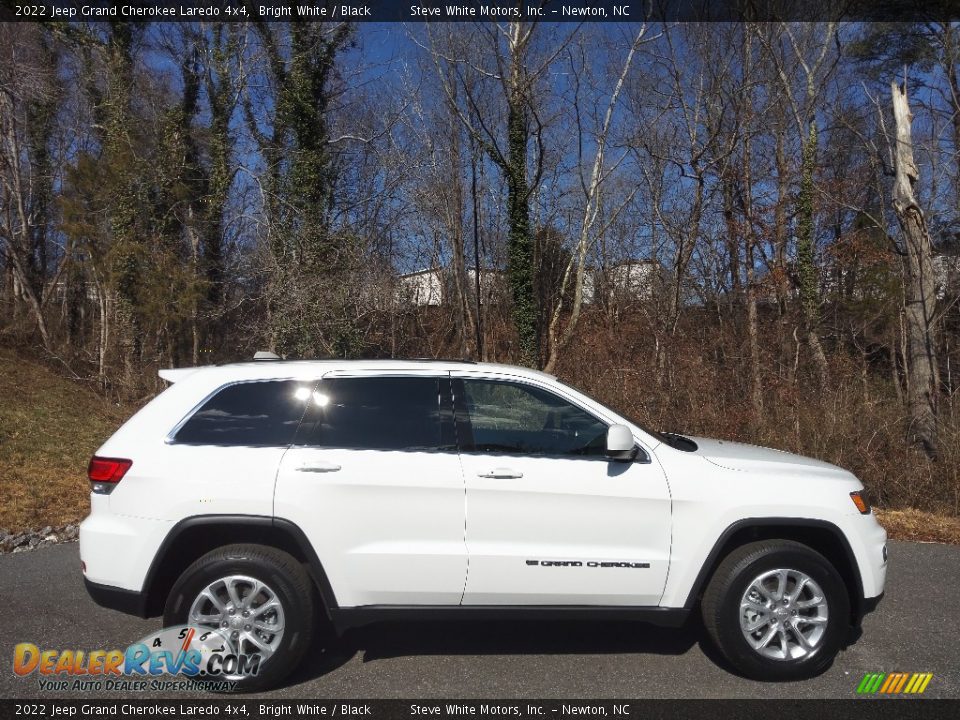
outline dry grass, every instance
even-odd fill
[[[37,364],[20,359],[4,349],[0,354],[0,499],[0,527],[15,531],[76,521],[86,514],[89,504],[89,486],[86,479],[86,465],[91,455],[130,414],[130,409],[116,406],[93,392]]]
[[[960,518],[937,515],[912,509],[906,510],[875,510],[877,518],[887,531],[890,538],[898,540],[932,542],[960,545]]]

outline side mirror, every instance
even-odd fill
[[[627,426],[615,424],[608,427],[606,446],[606,455],[610,460],[627,461],[631,461],[636,457],[637,449],[632,432]]]

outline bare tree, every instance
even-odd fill
[[[939,391],[939,375],[936,352],[935,286],[932,262],[932,245],[924,214],[914,193],[920,172],[914,158],[911,131],[912,119],[906,85],[893,82],[891,88],[896,134],[894,157],[895,178],[892,204],[902,232],[907,280],[905,284],[905,310],[908,344],[908,399],[911,416],[911,434],[929,456],[935,457],[938,450],[938,431],[937,410]]]
[[[548,372],[554,372],[561,351],[569,342],[578,323],[583,302],[583,292],[588,253],[595,244],[598,236],[603,233],[603,223],[609,223],[632,198],[632,193],[622,202],[609,219],[604,220],[598,230],[597,223],[601,208],[601,193],[604,182],[623,160],[627,151],[608,167],[606,160],[606,153],[615,109],[635,55],[647,31],[645,22],[638,30],[629,47],[621,69],[614,82],[601,124],[592,140],[594,145],[594,154],[589,177],[580,177],[584,203],[576,245],[563,274],[558,299],[548,324],[548,354],[544,369]],[[561,329],[561,319],[564,308],[563,299],[572,280],[573,296],[568,320]],[[585,159],[583,155],[583,138],[579,143],[581,167]],[[575,100],[576,111],[579,103]]]
[[[670,273],[665,326],[671,334],[676,332],[683,304],[684,288],[692,258],[703,231],[703,217],[709,201],[709,180],[730,157],[735,140],[720,134],[728,108],[729,91],[724,87],[730,72],[730,59],[723,50],[717,52],[716,36],[711,28],[709,41],[702,27],[681,27],[683,43],[676,42],[676,29],[667,26],[662,34],[666,44],[665,55],[655,58],[655,64],[662,64],[669,83],[669,92],[662,101],[666,106],[634,132],[641,155],[638,161],[649,193],[652,215],[672,241],[672,252],[668,262]],[[674,167],[682,179],[691,181],[692,191],[672,201],[686,200],[680,207],[668,207],[663,186],[668,180],[664,177],[669,167]],[[634,101],[639,107],[638,114],[642,113],[650,94],[650,88],[643,87]],[[670,123],[670,115],[677,119]]]
[[[425,231],[436,238],[436,246],[443,246],[451,252],[445,280],[452,291],[453,328],[456,335],[457,351],[461,357],[472,357],[471,342],[478,347],[480,343],[476,335],[472,292],[467,272],[465,231],[466,203],[466,167],[470,159],[465,157],[470,148],[464,148],[470,139],[457,115],[463,109],[456,106],[459,100],[456,94],[438,97],[435,108],[428,108],[417,92],[411,88],[407,90],[412,99],[410,129],[416,140],[415,147],[408,149],[407,163],[420,171],[413,174],[411,193],[421,211],[416,214]],[[432,252],[431,262],[438,260],[439,252]],[[458,88],[451,77],[451,86],[455,94]],[[478,279],[480,270],[475,269]]]
[[[450,74],[442,70],[443,63],[450,66],[468,109],[464,112],[455,100],[451,106],[472,137],[502,173],[507,185],[508,256],[507,269],[513,306],[512,314],[519,341],[519,362],[529,366],[540,365],[539,331],[535,287],[534,236],[530,215],[531,197],[538,188],[544,169],[543,124],[536,102],[536,87],[569,40],[568,35],[541,57],[534,57],[534,40],[537,24],[515,21],[503,24],[483,23],[474,37],[484,42],[467,49],[453,34],[462,32],[461,28],[451,31],[444,44],[433,36],[428,50],[436,63],[438,78],[447,97],[453,99],[458,95]],[[470,77],[494,81],[498,84],[506,122],[501,126],[489,106],[483,106],[476,83],[469,81]],[[529,167],[532,142],[536,145],[535,168],[531,175]]]
[[[837,41],[837,22],[831,21],[817,24],[799,24],[781,23],[776,26],[754,25],[756,34],[764,46],[781,82],[781,90],[793,117],[801,146],[801,169],[800,188],[796,203],[797,225],[796,275],[804,321],[806,338],[817,368],[821,385],[827,385],[828,366],[819,331],[820,309],[819,275],[816,264],[815,179],[819,141],[819,129],[816,112],[826,80],[836,66],[837,53],[830,54]],[[790,76],[800,70],[797,82]]]
[[[2,27],[3,49],[0,58],[0,239],[13,274],[17,298],[25,299],[33,316],[44,347],[51,351],[53,342],[43,311],[44,278],[46,270],[45,247],[38,247],[38,231],[42,231],[48,219],[43,212],[47,208],[40,202],[50,181],[43,173],[44,168],[30,151],[31,144],[36,145],[37,128],[30,123],[31,107],[48,104],[56,94],[52,81],[55,70],[49,66],[49,58],[38,52],[43,42],[37,37],[33,43],[20,42],[12,36],[22,31],[11,25]],[[27,32],[37,36],[45,32],[40,27],[28,28]]]

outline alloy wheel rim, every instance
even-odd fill
[[[284,614],[283,607],[275,591],[268,585],[252,577],[241,575],[230,575],[211,582],[195,598],[189,610],[188,622],[193,625],[214,629],[224,636],[232,652],[239,654],[260,653],[262,662],[266,662],[278,649],[284,633]]]
[[[748,585],[740,601],[739,618],[742,634],[751,648],[765,658],[782,661],[804,659],[816,653],[823,644],[829,619],[829,606],[825,595],[820,586],[807,574],[795,569],[781,568],[767,571],[755,577]]]

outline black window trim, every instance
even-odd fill
[[[208,447],[231,448],[241,447],[260,448],[290,448],[292,443],[276,445],[271,444],[255,445],[245,445],[233,443],[199,443],[180,441],[176,440],[176,436],[185,424],[208,402],[221,392],[233,386],[246,384],[293,381],[311,385],[315,390],[320,378],[305,379],[294,377],[266,377],[231,381],[218,386],[197,403],[186,414],[168,433],[164,439],[166,445],[193,447]]]
[[[526,453],[486,452],[464,449],[466,438],[472,439],[472,428],[466,408],[463,404],[463,380],[468,379],[524,385],[547,392],[576,407],[609,428],[611,424],[578,402],[536,383],[526,382],[525,378],[484,375],[480,374],[454,375],[452,371],[436,373],[400,370],[386,373],[380,370],[361,370],[357,371],[329,371],[320,376],[307,379],[292,376],[253,378],[231,381],[218,386],[197,402],[169,432],[164,439],[164,444],[191,447],[309,448],[325,450],[354,450],[358,452],[422,452],[434,454],[451,454],[487,455],[495,457],[522,457],[580,461],[593,461],[612,462],[611,458],[601,455],[535,454]],[[413,450],[384,448],[345,448],[317,446],[296,442],[303,416],[294,433],[293,442],[280,445],[249,445],[178,442],[175,437],[181,428],[212,398],[229,387],[244,384],[293,381],[311,385],[314,392],[325,379],[354,378],[359,377],[429,377],[437,379],[440,386],[441,401],[446,401],[446,407],[441,406],[440,411],[444,424],[452,422],[454,449]],[[638,454],[632,462],[639,464],[652,464],[650,453],[642,444],[636,443]],[[441,437],[450,430],[449,426],[441,429]],[[442,387],[444,378],[448,381],[447,388]]]
[[[461,441],[461,433],[473,443],[472,425],[464,401],[465,390],[463,384],[463,380],[475,380],[513,384],[528,386],[548,393],[579,409],[608,428],[613,424],[599,417],[592,411],[576,401],[557,393],[551,388],[532,382],[527,382],[525,378],[481,375],[483,374],[451,375],[451,390],[454,402],[454,415],[458,449],[460,453],[473,456],[482,455],[496,457],[538,458],[556,460],[605,462],[624,462],[611,459],[604,455],[582,455],[510,452],[502,451],[487,451],[469,450],[464,448],[465,443]],[[635,443],[638,453],[631,463],[642,464],[652,464],[650,453],[639,443]]]

